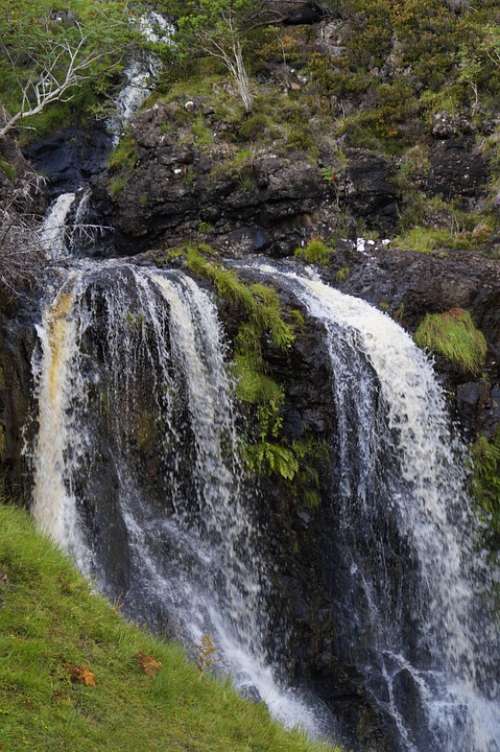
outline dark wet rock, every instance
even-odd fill
[[[326,12],[321,3],[310,0],[299,1],[295,0],[267,0],[266,5],[268,9],[270,21],[287,25],[307,25],[317,23],[325,16]]]
[[[30,479],[28,461],[23,452],[26,440],[29,441],[36,429],[34,410],[34,384],[31,366],[32,354],[36,344],[36,335],[33,324],[36,319],[36,305],[27,298],[19,299],[14,302],[16,311],[14,315],[9,300],[7,309],[0,310],[0,429],[5,441],[0,456],[0,465],[6,493],[13,499],[23,503],[28,501],[30,489]]]
[[[66,192],[74,192],[80,187],[103,170],[112,145],[112,138],[105,128],[94,123],[93,128],[86,129],[74,127],[65,129],[38,140],[25,149],[25,155],[30,161],[36,170],[47,178],[49,194],[53,196]]]
[[[115,226],[118,249],[124,253],[137,253],[161,239],[172,245],[193,236],[204,226],[209,225],[211,237],[221,239],[252,251],[262,250],[280,235],[280,228],[291,221],[311,214],[328,198],[331,190],[322,177],[319,168],[310,164],[305,155],[280,156],[268,148],[242,167],[235,166],[227,159],[233,152],[225,143],[215,146],[209,157],[195,146],[179,144],[177,136],[166,135],[161,127],[169,118],[170,107],[158,106],[142,114],[133,125],[139,149],[138,162],[122,190],[112,198],[108,221]],[[104,212],[109,208],[110,198],[105,192],[109,181],[109,176],[98,183]]]
[[[253,685],[244,685],[246,686],[240,687],[239,691],[240,695],[251,702],[256,703],[262,702],[262,698],[257,688]]]
[[[383,156],[366,150],[356,149],[348,149],[347,154],[349,161],[347,172],[352,185],[347,196],[347,204],[355,215],[364,218],[369,226],[373,226],[386,232],[395,226],[398,215],[398,192],[394,182],[395,167],[390,160]]]
[[[236,257],[263,250],[273,256],[288,255],[304,240],[320,230],[331,231],[337,215],[342,213],[360,218],[369,226],[386,233],[393,229],[398,216],[398,192],[394,182],[395,164],[389,159],[365,149],[347,149],[348,165],[333,181],[326,180],[319,164],[314,164],[306,153],[299,151],[285,151],[277,144],[264,145],[246,161],[236,161],[239,151],[225,132],[226,125],[210,114],[207,123],[215,142],[204,150],[195,144],[189,131],[185,134],[192,142],[182,142],[176,129],[165,128],[184,109],[179,102],[155,105],[139,115],[132,125],[137,148],[137,159],[134,167],[118,174],[119,190],[113,190],[114,173],[102,175],[96,186],[105,224],[115,226],[117,249],[124,254],[137,253],[160,242],[172,246],[200,236]],[[187,101],[195,110],[204,111],[206,107],[203,97],[193,97]],[[325,154],[326,164],[331,157]]]
[[[458,196],[469,197],[474,197],[486,182],[489,174],[487,163],[469,139],[455,138],[451,132],[449,137],[434,144],[431,149],[430,156],[430,170],[428,178],[428,191],[432,194],[438,194],[447,199]]]

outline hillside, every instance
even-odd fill
[[[65,557],[47,539],[36,533],[25,511],[2,505],[0,511],[0,748],[6,752],[103,752],[126,752],[139,749],[162,752],[318,752],[328,748],[308,742],[298,733],[288,733],[270,719],[266,708],[240,699],[230,687],[213,681],[188,662],[180,647],[154,638],[128,623],[103,599],[91,593],[88,585]],[[155,676],[146,675],[137,658],[140,653],[162,664]],[[95,687],[74,680],[77,668],[88,669],[95,677]]]

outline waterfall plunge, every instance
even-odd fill
[[[466,452],[458,440],[451,435],[444,397],[428,360],[411,339],[392,319],[363,301],[346,295],[314,279],[260,264],[259,271],[291,289],[312,316],[325,327],[332,369],[332,387],[337,423],[334,457],[337,478],[333,501],[338,519],[337,540],[343,573],[338,576],[336,602],[340,649],[359,669],[373,698],[391,720],[399,749],[409,752],[494,752],[500,748],[500,721],[496,664],[498,657],[498,633],[485,605],[487,573],[475,548],[474,524],[466,491]],[[398,544],[399,553],[390,550]]]
[[[323,713],[313,711],[298,693],[279,685],[263,645],[268,628],[264,599],[266,572],[259,550],[259,535],[252,515],[252,500],[242,491],[243,479],[239,465],[232,389],[224,364],[225,349],[215,307],[208,294],[181,272],[162,273],[117,262],[76,262],[63,287],[48,304],[38,331],[41,348],[33,364],[38,383],[39,431],[34,453],[35,475],[33,513],[38,525],[72,555],[81,570],[95,579],[100,590],[123,601],[126,610],[133,618],[170,631],[195,653],[204,634],[214,639],[220,670],[231,675],[242,693],[257,691],[275,717],[288,726],[300,725],[315,736],[323,727]],[[138,458],[151,433],[155,444],[145,461]],[[149,480],[152,455],[160,458],[154,481]]]

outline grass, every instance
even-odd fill
[[[324,242],[319,239],[313,239],[304,247],[299,247],[294,251],[294,255],[309,264],[317,264],[323,266],[327,266],[331,261],[335,251],[332,247],[327,246]]]
[[[459,308],[455,308],[441,314],[427,314],[416,331],[415,340],[418,346],[429,349],[443,356],[465,373],[478,374],[485,362],[487,350],[487,345],[485,337],[475,325],[469,312]]]
[[[300,732],[288,732],[272,721],[263,705],[252,704],[238,697],[230,685],[216,682],[187,661],[180,647],[159,640],[125,621],[103,598],[91,594],[89,587],[67,559],[47,539],[35,532],[31,520],[23,510],[0,504],[0,749],[13,752],[135,752],[139,749],[152,752],[318,752],[327,750],[326,746],[308,742]],[[86,669],[95,677],[95,686],[87,686],[70,678]],[[162,664],[156,675],[147,675],[140,664],[158,667],[155,661]]]
[[[431,253],[435,250],[441,248],[456,250],[470,250],[475,245],[469,233],[454,233],[445,228],[435,228],[420,226],[416,226],[394,239],[392,245],[397,248],[401,248],[405,250],[410,250],[422,253]]]

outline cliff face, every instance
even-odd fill
[[[255,35],[247,58],[256,95],[253,112],[245,115],[227,73],[208,59],[162,72],[157,91],[131,121],[113,153],[105,128],[70,127],[33,141],[25,153],[49,180],[32,213],[41,217],[49,197],[84,187],[92,189],[85,221],[114,230],[88,252],[98,257],[133,256],[132,265],[182,267],[201,281],[186,260],[188,245],[209,244],[211,263],[232,270],[235,260],[291,258],[299,248],[295,267],[302,271],[305,258],[328,284],[379,307],[414,335],[427,316],[469,311],[487,346],[479,368],[468,370],[436,348],[436,366],[464,435],[471,444],[481,435],[493,442],[500,426],[500,289],[497,164],[498,128],[492,103],[494,82],[481,78],[482,101],[475,107],[469,81],[460,79],[459,51],[470,49],[471,20],[464,4],[431,3],[421,40],[413,3],[401,17],[383,0],[369,11],[358,1],[336,10],[323,3],[270,3],[281,23]],[[346,733],[363,749],[385,750],[387,735],[352,663],[338,646],[330,585],[343,564],[332,552],[332,531],[336,530],[335,505],[330,503],[333,465],[322,450],[332,444],[335,420],[330,388],[332,375],[322,329],[284,288],[278,290],[285,322],[294,324],[294,345],[282,351],[263,337],[266,376],[283,388],[280,441],[285,448],[296,445],[306,458],[295,486],[279,473],[261,473],[256,511],[276,570],[270,614],[275,623],[290,626],[289,644],[273,646],[292,676],[306,680],[337,712]],[[37,430],[32,361],[45,286],[61,283],[51,263],[37,268],[37,283],[0,290],[0,459],[9,494],[28,505],[33,471],[22,451]],[[114,595],[127,587],[129,562],[119,554],[127,536],[115,520],[119,503],[116,474],[106,456],[107,435],[98,436],[97,479],[88,484],[86,513],[105,543],[102,554]],[[154,425],[138,425],[153,409],[153,373],[146,373],[136,396],[137,413],[131,435],[135,460],[152,499],[161,507],[161,468]],[[219,295],[218,306],[232,357],[244,318],[241,308]],[[1,200],[5,203],[28,167],[13,143],[2,149],[1,159],[21,168],[18,175],[0,170]],[[386,530],[393,554],[387,566],[396,570],[403,546],[393,529]],[[242,406],[243,417],[255,432],[259,429],[256,406]],[[106,337],[99,316],[88,351]],[[103,270],[100,280],[102,298],[113,288],[114,280]],[[321,259],[309,254],[310,240],[322,242]],[[131,300],[131,325],[141,317],[137,300]],[[249,269],[240,276],[249,284],[263,281]],[[447,76],[453,84],[450,103],[444,96]],[[495,16],[493,4],[480,11]]]

